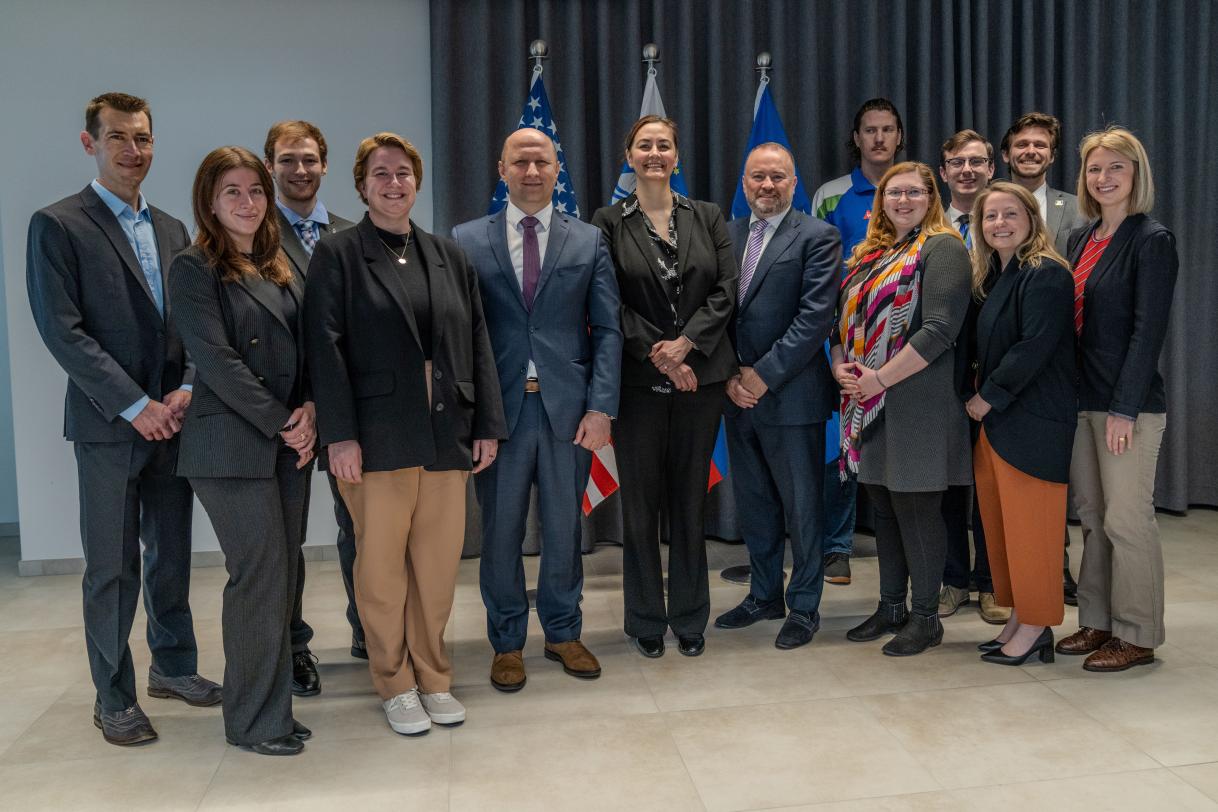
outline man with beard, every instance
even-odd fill
[[[726,431],[733,468],[733,489],[739,513],[749,519],[741,525],[750,556],[750,594],[736,607],[715,619],[717,628],[743,628],[760,620],[787,617],[774,643],[778,649],[792,649],[810,642],[819,627],[819,607],[823,586],[824,512],[820,496],[824,489],[825,424],[836,407],[837,391],[822,345],[833,323],[841,258],[841,237],[835,228],[790,208],[797,181],[791,152],[777,143],[764,143],[753,149],[747,158],[742,184],[752,215],[732,221],[728,226],[741,267],[736,314],[729,327],[741,367],[727,383]],[[793,572],[783,600],[784,535],[792,541]]]
[[[315,245],[322,236],[350,228],[353,223],[328,211],[318,199],[320,183],[327,170],[327,143],[321,131],[312,123],[297,120],[277,122],[268,132],[264,146],[264,162],[275,180],[277,209],[282,247],[292,266],[293,272],[304,280]],[[351,655],[367,660],[364,635],[355,604],[353,581],[355,554],[354,530],[351,517],[339,494],[335,477],[328,474],[338,528],[337,543],[341,572],[348,599],[347,618],[352,628]],[[304,559],[302,551],[298,567],[302,575],[297,581],[291,624],[293,663],[292,693],[299,696],[311,696],[320,693],[320,680],[309,644],[314,632],[303,618]]]
[[[1067,240],[1072,230],[1085,224],[1085,220],[1080,213],[1076,196],[1047,186],[1046,175],[1056,156],[1060,139],[1061,124],[1055,116],[1038,112],[1029,112],[1018,118],[1009,128],[1003,138],[1000,146],[1002,157],[1008,168],[1010,179],[1032,192],[1039,205],[1041,214],[1060,254],[1065,255]]]
[[[812,200],[813,214],[837,228],[841,235],[843,254],[848,257],[855,245],[865,238],[870,219],[876,186],[886,171],[894,165],[896,156],[904,147],[903,124],[895,105],[886,98],[875,98],[865,102],[855,114],[852,133],[847,142],[855,168],[848,174],[826,183],[817,189]],[[852,479],[842,483],[838,474],[838,464],[836,459],[827,464],[824,476],[824,507],[825,529],[824,554],[824,579],[831,584],[847,585],[852,581],[849,560],[852,552],[858,484]]]

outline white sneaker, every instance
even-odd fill
[[[431,719],[420,704],[417,689],[398,695],[382,703],[390,727],[396,732],[403,735],[419,735],[427,732],[430,728],[432,723]]]
[[[466,718],[466,708],[448,692],[420,693],[421,702],[426,713],[434,723],[442,725],[455,725],[464,722]]]

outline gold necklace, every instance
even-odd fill
[[[398,264],[403,266],[408,264],[406,257],[410,244],[413,232],[412,231],[407,233],[405,242],[400,253],[395,250],[382,239],[378,238],[386,249],[396,260]]]

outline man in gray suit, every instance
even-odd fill
[[[608,443],[619,396],[622,337],[619,325],[620,295],[609,251],[600,230],[554,208],[552,199],[558,172],[557,150],[548,135],[536,129],[519,129],[506,139],[498,169],[508,188],[508,204],[501,212],[455,227],[453,235],[475,267],[500,381],[509,437],[500,444],[497,464],[477,475],[475,484],[482,513],[481,589],[488,616],[488,635],[495,652],[491,673],[492,684],[501,691],[519,691],[526,679],[522,655],[529,613],[521,551],[533,483],[538,485],[542,540],[537,609],[545,635],[545,657],[560,662],[567,674],[588,679],[600,676],[599,662],[580,641],[582,576],[580,510],[593,452]]]
[[[1072,230],[1086,223],[1079,209],[1076,195],[1047,187],[1046,175],[1057,154],[1060,141],[1061,127],[1057,117],[1039,112],[1029,112],[1019,117],[1007,130],[1001,142],[1000,148],[1003,160],[1007,165],[1011,180],[1023,186],[1033,193],[1058,252],[1065,257],[1067,240]]]
[[[355,224],[331,212],[317,199],[321,181],[328,168],[326,139],[313,123],[300,120],[277,121],[269,130],[264,145],[264,163],[275,180],[277,212],[282,246],[295,274],[303,284],[314,247],[324,235],[341,231]],[[366,660],[367,651],[354,597],[353,571],[356,554],[352,519],[338,491],[335,476],[328,475],[338,529],[337,542],[341,572],[348,601],[346,615],[352,630],[351,655]],[[291,621],[291,635],[293,671],[292,692],[298,696],[311,696],[320,693],[320,680],[315,659],[308,647],[314,632],[303,618],[304,556],[301,550]]]
[[[747,157],[742,184],[752,216],[734,219],[728,227],[741,268],[737,311],[730,328],[741,371],[727,382],[726,432],[732,465],[732,483],[750,561],[750,591],[742,603],[715,619],[716,628],[743,628],[760,620],[786,618],[774,642],[778,649],[792,649],[809,643],[820,626],[819,606],[824,582],[824,528],[825,424],[837,405],[838,391],[823,346],[832,326],[842,251],[841,235],[835,227],[791,208],[797,181],[791,152],[777,143],[756,146]],[[793,565],[789,586],[782,591],[785,538],[790,537]]]
[[[106,93],[91,100],[86,109],[81,145],[97,163],[98,177],[81,191],[34,213],[29,226],[27,249],[27,288],[34,320],[48,349],[68,375],[64,434],[74,444],[78,470],[82,542],[84,555],[83,602],[86,643],[96,695],[94,723],[111,744],[132,745],[153,741],[158,736],[137,702],[129,638],[141,585],[141,539],[148,643],[152,657],[147,691],[151,696],[180,699],[199,707],[221,702],[221,687],[197,674],[197,650],[188,600],[193,502],[189,483],[174,475],[178,431],[190,400],[193,375],[166,302],[166,277],[172,257],[190,243],[184,224],[148,204],[139,190],[153,159],[153,138],[148,103],[129,94]]]

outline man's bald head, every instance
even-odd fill
[[[557,152],[556,147],[552,139],[540,130],[532,128],[522,128],[514,131],[505,138],[501,152],[501,161],[505,161],[510,149],[525,146],[539,146],[548,150],[551,158],[557,161]]]
[[[556,148],[551,138],[543,132],[532,128],[515,130],[506,138],[498,166],[500,178],[507,184],[510,202],[527,214],[534,214],[552,203],[552,197],[558,175],[558,165]]]

